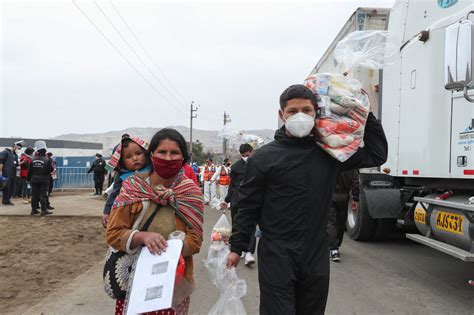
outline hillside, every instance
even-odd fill
[[[133,136],[137,136],[149,141],[154,134],[162,128],[127,128],[127,129],[115,131],[111,131],[104,133],[78,134],[66,134],[55,137],[52,139],[64,140],[81,141],[101,143],[104,145],[104,154],[106,155],[110,154],[111,150],[119,141],[122,134],[127,133]],[[193,129],[193,141],[196,142],[198,140],[203,143],[204,151],[218,152],[222,152],[222,138],[217,136],[219,131]],[[264,129],[262,130],[242,130],[243,133],[248,134],[253,134],[259,136],[267,142],[273,139],[274,130]],[[175,129],[182,133],[186,140],[189,141],[189,128],[184,126],[171,126]],[[238,148],[240,141],[238,140],[234,140],[230,142],[230,147]]]

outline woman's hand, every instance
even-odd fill
[[[228,256],[227,263],[227,268],[229,269],[233,267],[237,268],[238,265],[240,261],[240,255],[236,254],[238,253],[231,252]]]
[[[109,214],[103,214],[102,218],[101,222],[102,220],[102,224],[104,228],[104,229],[108,227],[107,226],[109,219]]]
[[[168,245],[166,240],[161,234],[153,232],[139,232],[140,236],[142,244],[147,247],[152,254],[156,254],[161,255],[162,252],[165,252]]]

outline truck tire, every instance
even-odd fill
[[[360,198],[357,210],[353,211],[351,208],[352,200],[352,196],[349,203],[348,210],[348,217],[346,225],[347,230],[349,235],[351,239],[358,241],[363,241],[370,240],[374,234],[375,223],[369,213],[365,196],[365,194],[362,190],[360,193]]]
[[[382,241],[387,239],[393,230],[394,227],[396,223],[396,219],[390,218],[385,218],[381,219],[375,219],[374,222],[375,222],[374,231],[372,239],[375,241]]]

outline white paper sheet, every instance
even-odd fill
[[[168,241],[168,246],[165,252],[160,255],[154,255],[149,252],[148,248],[143,247],[137,262],[136,270],[134,274],[133,283],[128,303],[127,314],[137,314],[152,311],[166,309],[171,307],[174,287],[176,270],[183,245],[181,240],[174,239]]]

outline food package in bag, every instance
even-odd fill
[[[381,69],[385,66],[395,63],[399,58],[399,40],[388,31],[374,30],[370,31],[356,31],[349,34],[337,44],[334,53],[334,58],[342,67],[344,74],[324,73],[313,73],[304,81],[304,85],[319,96],[318,108],[318,116],[316,128],[321,137],[318,143],[326,152],[340,161],[343,162],[350,158],[358,149],[364,145],[363,140],[365,125],[370,108],[369,96],[363,91],[361,83],[357,80],[346,75],[357,67],[372,69]]]
[[[310,75],[305,81],[305,85],[312,91],[319,96],[318,105],[318,110],[319,114],[316,123],[316,128],[321,137],[318,143],[322,148],[332,156],[342,162],[350,158],[363,143],[363,135],[366,121],[370,107],[370,103],[366,94],[361,87],[361,83],[357,80],[340,74],[326,73]]]
[[[211,241],[223,241],[227,243],[229,240],[231,235],[232,227],[230,223],[225,214],[222,214],[221,216],[214,226],[212,230],[211,237]]]

